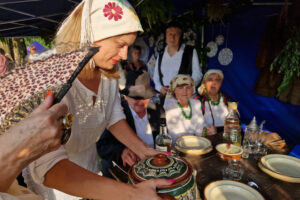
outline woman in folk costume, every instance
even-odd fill
[[[198,136],[202,136],[202,130],[205,125],[203,116],[201,110],[201,104],[199,101],[192,98],[194,89],[194,82],[193,78],[189,75],[183,74],[177,74],[170,82],[170,92],[173,98],[168,98],[165,102],[164,107],[166,114],[166,119],[168,131],[172,138],[173,144],[174,145],[176,139],[181,136],[185,135],[189,135],[193,134]]]
[[[228,101],[232,101],[230,97],[220,91],[224,77],[223,72],[217,69],[209,69],[204,75],[200,86],[197,91],[198,95],[194,98],[200,100],[202,104],[201,108],[205,121],[206,126],[204,130],[204,136],[209,135],[213,135],[217,133],[217,129],[220,128],[220,131],[224,126],[224,120],[228,113]]]
[[[74,44],[78,43],[78,47],[83,46],[88,43],[101,47],[98,53],[94,56],[92,61],[87,65],[74,82],[72,87],[64,98],[62,102],[67,104],[74,117],[71,136],[67,144],[55,151],[47,154],[31,164],[24,173],[28,186],[46,199],[54,200],[75,199],[81,199],[74,196],[92,199],[107,199],[111,200],[122,199],[160,199],[156,193],[156,187],[172,183],[164,179],[150,180],[134,186],[125,184],[97,175],[99,171],[96,147],[96,142],[106,128],[120,141],[133,151],[141,159],[154,155],[158,152],[144,144],[133,132],[125,120],[118,94],[118,74],[115,65],[121,59],[127,60],[127,47],[133,43],[138,32],[144,31],[134,10],[126,0],[83,0],[75,9],[58,30],[55,40],[57,46],[61,43]],[[57,50],[63,51],[63,48]]]

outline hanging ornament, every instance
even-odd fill
[[[163,50],[164,46],[164,35],[165,34],[161,33],[157,40],[155,44],[155,50],[154,48],[155,52],[155,57],[157,57],[161,51],[162,52],[164,49]]]
[[[217,36],[215,41],[217,45],[222,45],[224,42],[224,36],[220,34],[220,35]]]
[[[207,52],[207,56],[211,58],[212,57],[213,57],[217,54],[218,48],[217,44],[213,41],[209,41],[211,42],[207,43],[206,47],[210,49],[208,53]]]
[[[233,52],[228,48],[224,48],[219,52],[218,56],[218,60],[221,65],[225,66],[229,65],[232,62],[233,58]]]
[[[195,32],[190,29],[189,30],[189,31],[184,33],[183,38],[184,41],[187,41],[184,43],[191,46],[195,46],[195,41],[197,36]]]

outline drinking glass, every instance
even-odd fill
[[[250,153],[251,153],[251,146],[247,144],[245,144],[244,146],[243,144],[243,149],[242,158],[248,158]]]
[[[228,162],[228,166],[226,167],[222,170],[223,178],[224,179],[237,180],[241,180],[244,172],[244,168],[242,163],[238,160],[229,160]]]

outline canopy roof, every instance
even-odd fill
[[[42,34],[41,31],[46,31],[54,32],[59,24],[67,15],[70,10],[78,4],[81,0],[0,0],[0,37],[36,36]]]

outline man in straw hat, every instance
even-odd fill
[[[160,123],[160,107],[152,102],[149,102],[150,98],[154,96],[156,92],[150,85],[150,81],[149,74],[145,71],[130,71],[127,76],[126,88],[120,92],[124,95],[124,100],[122,101],[122,105],[124,112],[126,116],[126,120],[132,129],[136,132],[138,137],[142,139],[149,147],[154,147],[155,138],[159,133]],[[132,166],[136,159],[136,155],[128,148],[127,148],[122,144],[107,130],[106,130],[101,137],[97,144],[97,148],[99,155],[102,159],[101,158],[101,163],[103,175],[108,177],[112,177],[108,170],[112,165],[112,161],[114,161],[120,165],[126,166],[126,164]]]
[[[156,187],[171,184],[168,180],[161,179],[151,180],[132,186],[117,182],[98,175],[99,169],[97,162],[96,142],[106,128],[121,142],[142,159],[159,153],[140,140],[126,122],[118,94],[118,71],[115,66],[121,59],[126,60],[128,47],[133,43],[138,32],[143,31],[137,15],[131,5],[125,0],[83,0],[62,24],[55,38],[55,45],[63,43],[68,45],[56,49],[60,53],[68,50],[70,45],[80,48],[90,43],[101,48],[79,75],[62,101],[69,106],[69,110],[74,116],[71,138],[65,145],[57,150],[48,154],[33,162],[23,174],[29,186],[48,200],[81,199],[74,196],[92,199],[160,199],[156,192]]]

